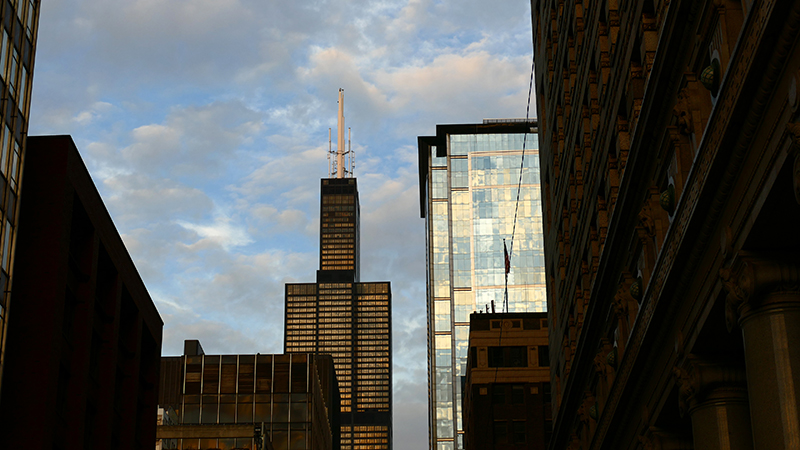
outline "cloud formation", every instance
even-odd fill
[[[390,280],[393,292],[394,410],[396,450],[418,449],[427,446],[427,394],[424,223],[419,217],[416,136],[433,134],[437,123],[480,122],[483,118],[522,117],[525,113],[531,56],[529,3],[468,0],[301,1],[265,0],[63,0],[42,5],[34,78],[30,134],[71,134],[165,322],[163,354],[181,354],[183,339],[200,339],[208,353],[282,352],[284,283],[313,281],[319,258],[319,179],[327,175],[328,128],[336,132],[336,90],[345,88],[345,118],[352,131],[361,201],[362,281]]]

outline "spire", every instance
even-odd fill
[[[345,168],[344,161],[345,157],[344,134],[344,89],[340,88],[339,90],[338,109],[338,132],[337,155],[337,165],[336,178],[344,178],[345,172]]]
[[[348,127],[348,137],[347,148],[345,148],[344,89],[339,88],[338,107],[337,145],[334,161],[330,161],[334,153],[332,149],[331,134],[331,129],[329,129],[329,150],[328,154],[329,172],[331,178],[338,178],[353,177],[354,168],[355,166],[354,155],[351,150],[350,145],[350,130]],[[348,155],[349,169],[345,160],[345,155]]]

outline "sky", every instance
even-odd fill
[[[333,129],[335,147],[338,88],[345,89],[346,126],[351,127],[361,205],[361,281],[392,281],[393,307],[394,445],[395,450],[427,448],[427,392],[424,219],[420,219],[416,137],[435,134],[436,123],[479,123],[485,118],[525,118],[532,55],[530,1],[521,0],[316,0],[63,0],[42,3],[34,74],[29,135],[71,134],[164,322],[162,355],[181,355],[184,339],[199,339],[207,353],[282,353],[284,283],[314,281],[319,262],[319,179],[327,176],[328,127]]]

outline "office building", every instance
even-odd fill
[[[469,350],[466,380],[463,397],[464,443],[466,450],[523,450],[546,449],[552,427],[547,313],[473,313],[470,317]]]
[[[0,448],[75,449],[152,449],[156,438],[157,398],[163,323],[70,136],[28,137],[28,151],[24,171],[25,185],[22,191],[15,268],[15,281],[11,299],[14,305],[12,319],[7,330],[5,384],[0,400]]]
[[[800,326],[800,203],[800,140],[798,83],[800,79],[800,1],[730,1],[650,0],[638,2],[545,1],[531,1],[541,155],[551,364],[555,419],[550,449],[728,448],[733,449],[787,449],[800,447]]]
[[[392,406],[391,287],[389,282],[361,282],[359,266],[360,241],[359,236],[360,214],[357,180],[344,170],[345,158],[343,140],[343,96],[340,90],[339,129],[339,144],[336,163],[329,178],[321,179],[320,242],[320,264],[315,283],[292,283],[285,286],[285,353],[290,354],[296,352],[333,355],[341,396],[341,448],[345,450],[392,449]]]
[[[3,376],[6,359],[7,325],[13,313],[8,293],[12,291],[14,253],[18,227],[19,199],[22,173],[26,152],[26,141],[28,130],[30,102],[39,17],[39,0],[16,0],[0,3],[0,21],[3,25],[0,46],[0,86],[3,102],[0,108],[0,378],[0,396],[3,389]]]
[[[463,379],[466,375],[470,312],[487,309],[500,312],[536,312],[545,310],[545,289],[536,120],[507,119],[503,120],[485,120],[482,124],[437,125],[435,136],[418,137],[421,216],[426,219],[426,240],[429,379],[429,436],[431,449],[450,450],[463,448],[463,429],[461,409]],[[506,274],[504,252],[504,239],[510,255],[508,278],[508,304],[506,310],[505,301]]]
[[[338,448],[337,429],[338,391],[331,357],[324,355],[296,354],[290,355],[257,354],[239,355],[206,355],[198,340],[186,340],[183,356],[162,358],[161,391],[159,395],[159,406],[177,413],[176,423],[158,426],[158,435],[164,449],[208,449],[333,450]]]

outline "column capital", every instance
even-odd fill
[[[796,257],[792,257],[788,255],[765,255],[746,252],[740,252],[736,257],[731,267],[720,269],[720,275],[724,288],[728,293],[726,299],[726,321],[729,331],[733,329],[734,325],[747,319],[755,310],[773,303],[781,303],[786,302],[788,297],[772,301],[764,298],[769,294],[780,292],[787,292],[796,293],[800,292],[800,266]]]
[[[679,393],[679,407],[681,416],[685,416],[687,412],[691,414],[696,408],[708,402],[739,400],[747,400],[747,394],[745,369],[730,364],[724,361],[712,361],[699,358],[690,354],[683,365],[674,367],[673,372],[677,382]]]

